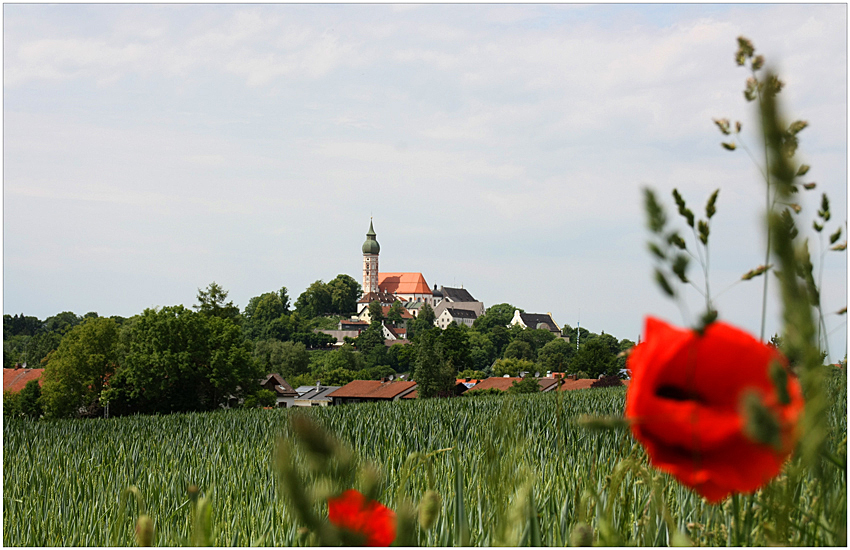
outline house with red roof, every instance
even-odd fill
[[[355,380],[327,395],[332,401],[332,405],[337,405],[377,401],[396,401],[415,390],[416,386],[416,381],[392,381],[384,379],[381,380]]]
[[[502,391],[506,391],[512,387],[514,383],[522,380],[522,378],[516,377],[491,377],[481,381],[467,391],[476,390],[496,389]],[[557,385],[557,379],[551,378],[539,378],[540,392],[548,392],[553,390]]]
[[[3,368],[3,391],[18,392],[25,388],[27,383],[33,380],[37,380],[40,386],[42,384],[41,377],[44,371],[43,368],[32,369],[24,368]]]

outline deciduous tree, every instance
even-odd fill
[[[43,375],[42,402],[46,416],[54,418],[78,415],[80,409],[99,403],[107,379],[117,368],[119,334],[117,324],[110,318],[90,318],[84,323],[71,328],[64,336],[55,352],[50,356]]]

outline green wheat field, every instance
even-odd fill
[[[436,488],[442,497],[442,510],[432,529],[419,531],[420,545],[458,545],[459,522],[465,524],[470,546],[529,543],[528,530],[512,511],[520,486],[531,483],[542,545],[568,545],[573,528],[582,522],[592,527],[596,544],[667,545],[689,540],[696,545],[833,545],[842,539],[840,515],[846,516],[846,477],[838,467],[825,463],[823,478],[816,478],[792,460],[780,477],[759,492],[712,506],[670,478],[647,467],[645,454],[626,429],[593,429],[580,421],[583,415],[622,416],[625,394],[623,387],[530,395],[421,400],[310,409],[307,413],[346,443],[359,457],[379,465],[385,478],[380,501],[394,508],[401,493],[416,503],[426,488],[425,470],[415,470],[399,492],[400,471],[409,453],[453,449],[433,455]],[[134,498],[119,507],[122,491],[136,485],[156,526],[154,545],[186,545],[190,539],[188,486],[193,483],[212,501],[214,544],[229,546],[289,546],[303,543],[279,493],[273,457],[276,440],[285,435],[292,410],[225,410],[216,413],[126,417],[111,420],[3,421],[3,544],[7,546],[77,546],[134,545],[133,528],[140,506]],[[839,456],[846,456],[846,375],[837,374],[830,379],[829,448]]]

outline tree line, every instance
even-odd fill
[[[275,371],[293,385],[343,385],[355,379],[377,379],[402,372],[417,381],[421,397],[430,397],[451,394],[457,376],[480,378],[521,373],[570,372],[585,376],[614,374],[625,365],[621,352],[633,343],[582,329],[580,349],[574,346],[576,331],[567,325],[560,339],[547,330],[507,326],[516,308],[508,303],[492,306],[470,326],[451,324],[444,331],[434,325],[434,311],[426,304],[416,319],[404,321],[400,304],[391,307],[385,318],[379,303],[370,304],[371,325],[356,338],[347,338],[341,347],[331,349],[335,339],[316,330],[336,328],[339,321],[355,313],[361,285],[344,273],[328,282],[315,281],[291,304],[286,287],[251,298],[243,310],[227,299],[229,293],[215,282],[198,291],[196,304],[189,308],[179,305],[148,309],[131,317],[100,317],[94,311],[81,316],[66,311],[43,321],[22,315],[4,315],[4,368],[22,364],[45,368],[42,384],[17,395],[4,395],[4,414],[50,417],[95,417],[104,415],[145,414],[211,410],[225,406],[254,405],[267,403],[271,396],[261,391],[257,380]],[[381,323],[407,329],[409,344],[385,346]]]

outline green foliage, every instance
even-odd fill
[[[3,414],[4,418],[8,418],[20,416],[20,411],[19,402],[20,392],[4,391],[3,396]]]
[[[467,368],[471,365],[468,339],[467,335],[468,331],[468,327],[459,325],[452,322],[439,334],[439,344],[442,351],[443,358],[452,372],[456,372]]]
[[[390,365],[398,372],[410,372],[414,369],[417,353],[417,348],[413,345],[407,345],[397,344],[389,347],[386,355]]]
[[[538,359],[541,366],[542,370],[554,372],[567,372],[569,363],[575,352],[575,346],[560,338],[552,340],[544,345],[538,352]]]
[[[387,315],[387,320],[395,325],[399,325],[404,322],[402,315],[404,309],[400,301],[396,301],[391,305]]]
[[[482,371],[490,366],[496,358],[496,349],[491,340],[487,335],[480,332],[477,330],[473,329],[466,332],[467,340],[469,348],[469,359],[471,367]]]
[[[357,301],[362,292],[362,287],[357,281],[348,275],[340,273],[337,277],[327,283],[327,287],[330,293],[331,301],[330,313],[341,315],[347,315],[356,313],[357,309]]]
[[[381,303],[377,300],[373,300],[368,306],[370,322],[371,326],[380,326],[384,319],[382,307]]]
[[[118,326],[111,318],[90,318],[84,323],[71,328],[62,339],[57,350],[50,357],[43,374],[42,399],[45,415],[52,418],[74,416],[81,414],[81,409],[95,411],[99,408],[107,377],[113,374],[117,368],[118,352]]]
[[[319,379],[323,385],[330,386],[342,386],[349,383],[355,379],[355,374],[353,371],[343,368],[331,368],[333,369],[324,370],[319,373]]]
[[[331,291],[323,281],[317,280],[308,287],[298,298],[295,303],[296,310],[305,318],[310,319],[315,317],[332,313],[332,296]]]
[[[310,359],[309,353],[304,344],[289,341],[285,342],[273,340],[262,340],[257,342],[254,349],[254,356],[259,366],[264,373],[277,373],[287,380],[291,377],[308,372]]]
[[[418,398],[429,398],[439,396],[448,395],[455,383],[454,369],[444,358],[438,337],[434,331],[428,331],[421,335],[418,345],[418,353],[414,373],[414,377],[417,383]]]
[[[23,416],[37,419],[42,416],[42,409],[40,400],[41,396],[41,389],[38,380],[30,380],[20,392],[19,395],[17,405],[21,415]]]
[[[505,349],[503,354],[505,359],[519,359],[529,361],[535,361],[535,353],[531,344],[526,341],[518,339],[515,339],[509,343]]]
[[[530,373],[518,381],[514,381],[512,385],[508,390],[508,393],[513,394],[521,394],[536,393],[540,392],[540,385],[537,379]]]
[[[538,351],[548,343],[554,340],[557,337],[550,331],[545,329],[529,328],[525,328],[520,331],[515,338],[514,342],[520,341],[527,342],[531,347],[533,355],[529,360],[536,360]]]
[[[603,338],[595,338],[590,340],[587,344],[581,346],[579,350],[570,362],[570,372],[584,371],[592,378],[596,378],[600,375],[612,375],[616,374],[617,364],[617,359],[616,354],[619,352],[612,353],[610,347]]]
[[[192,307],[201,314],[235,320],[239,320],[240,312],[238,306],[233,305],[233,301],[225,302],[229,292],[225,290],[213,280],[205,290],[199,289],[197,297],[198,304]]]
[[[433,324],[436,319],[434,312],[429,303],[424,303],[416,319],[422,321],[430,326],[433,326]]]
[[[243,315],[243,329],[247,337],[251,339],[260,339],[275,338],[282,341],[288,340],[292,330],[288,319],[289,309],[289,299],[286,287],[282,287],[278,292],[270,292],[251,298],[245,308]]]
[[[464,398],[465,397],[469,397],[492,396],[496,395],[500,396],[505,394],[504,391],[496,388],[478,389],[478,390],[473,387],[462,394]]]
[[[533,373],[535,369],[535,364],[527,360],[515,358],[504,358],[496,361],[493,370],[494,375],[500,377],[507,375],[511,377],[518,377],[520,372],[529,372]]]
[[[473,328],[485,333],[490,331],[495,327],[506,327],[513,317],[516,310],[524,313],[524,310],[507,303],[500,303],[492,306],[485,311],[485,314],[477,318],[473,324]]]
[[[469,369],[465,369],[467,370],[462,371],[457,374],[457,378],[468,378],[478,380],[483,379],[487,377],[483,371]]]
[[[131,327],[131,343],[123,365],[117,372],[106,399],[116,404],[114,411],[119,414],[211,410],[225,403],[232,396],[238,397],[250,393],[262,374],[245,343],[240,327],[230,319],[206,316],[179,306],[169,306],[158,311],[147,308]]]
[[[277,403],[277,397],[274,391],[266,389],[261,389],[245,398],[243,405],[244,408],[251,408],[274,407]]]

